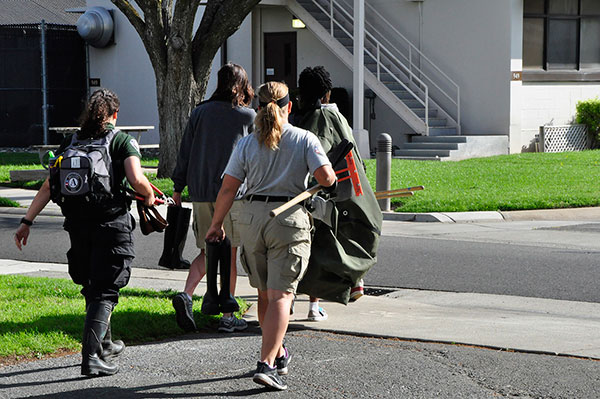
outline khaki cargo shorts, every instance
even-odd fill
[[[304,207],[297,205],[275,217],[270,217],[268,212],[284,203],[280,202],[248,201],[244,200],[238,215],[237,222],[242,243],[240,249],[240,261],[249,278],[250,285],[262,291],[273,289],[295,293],[299,282],[306,272],[310,255],[312,225],[308,213]]]
[[[193,222],[192,226],[196,240],[196,246],[201,249],[205,249],[205,238],[212,221],[214,213],[214,208],[215,202],[192,202],[193,212]],[[232,247],[240,247],[240,241],[238,229],[236,223],[237,214],[239,213],[240,205],[240,201],[234,201],[232,206],[223,223],[226,236],[230,239]]]

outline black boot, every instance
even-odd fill
[[[172,269],[190,269],[190,262],[182,258],[184,248],[188,232],[192,209],[179,207],[175,233],[172,246],[173,249],[171,255],[168,267]]]
[[[163,252],[159,260],[158,264],[161,266],[171,268],[170,263],[174,248],[174,241],[177,229],[177,221],[179,216],[179,212],[182,207],[174,206],[169,206],[167,209],[167,221],[168,225],[165,230],[164,241],[164,245]]]
[[[122,353],[125,348],[125,343],[121,340],[112,341],[111,324],[109,319],[108,329],[105,336],[102,342],[102,353],[100,357],[104,361],[112,359],[118,357]]]
[[[108,329],[110,316],[113,306],[111,302],[107,301],[93,301],[88,305],[84,329],[82,347],[82,358],[81,375],[93,376],[112,375],[118,372],[118,366],[104,361],[100,357],[103,351],[102,342]]]
[[[239,310],[239,305],[233,296],[230,292],[231,266],[231,243],[227,236],[221,243],[219,247],[220,255],[219,259],[220,263],[220,279],[221,283],[219,297],[218,299],[220,307],[220,311],[223,313],[231,313]]]
[[[220,251],[220,243],[206,242],[206,276],[207,290],[203,298],[201,312],[208,315],[217,315],[220,313],[217,283],[217,279]]]

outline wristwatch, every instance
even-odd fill
[[[28,226],[32,226],[33,222],[29,220],[24,217],[22,219],[21,217],[20,223],[23,224],[27,225]]]

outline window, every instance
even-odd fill
[[[600,72],[600,0],[524,0],[523,43],[523,64],[524,72],[565,72],[583,74],[591,72]]]

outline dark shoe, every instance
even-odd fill
[[[118,357],[124,350],[125,346],[124,342],[120,340],[112,341],[111,325],[109,320],[108,328],[104,338],[102,341],[102,353],[100,356],[101,359],[105,361],[114,358]]]
[[[277,373],[280,375],[287,375],[288,373],[288,366],[291,360],[292,356],[291,354],[285,346],[286,345],[282,345],[284,350],[284,355],[280,357],[275,358],[275,364],[277,369]]]
[[[175,310],[177,323],[180,328],[187,332],[191,332],[196,331],[196,325],[194,320],[193,311],[193,304],[192,302],[185,293],[179,293],[172,299],[172,303]]]
[[[247,329],[248,325],[246,321],[242,319],[238,319],[233,316],[230,318],[222,317],[219,322],[218,332],[228,332],[230,333],[236,331],[242,331]]]
[[[279,390],[283,390],[287,389],[287,385],[283,381],[277,372],[277,368],[271,368],[268,364],[259,361],[257,364],[257,368],[255,373],[253,377],[253,381],[258,384],[275,389]]]
[[[117,373],[119,369],[117,365],[104,361],[101,357],[103,350],[102,343],[108,329],[111,312],[114,304],[108,301],[96,301],[90,303],[87,308],[82,347],[82,354],[81,375],[94,376],[112,375]]]

